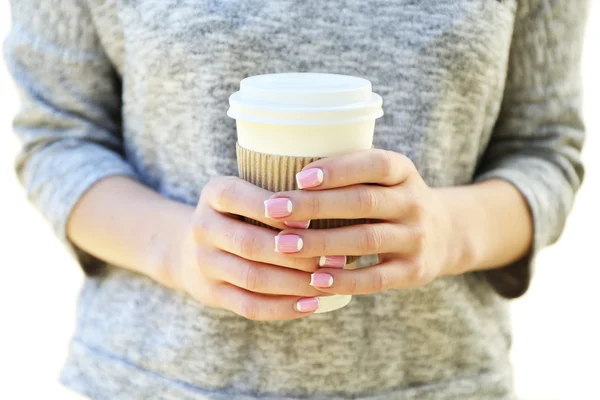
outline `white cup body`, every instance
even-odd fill
[[[310,126],[296,125],[290,126],[263,124],[241,120],[237,120],[236,124],[237,128],[238,142],[240,146],[252,151],[275,155],[301,157],[327,157],[345,154],[355,151],[372,148],[375,119],[350,124],[322,126]]]

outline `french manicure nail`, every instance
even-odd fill
[[[305,313],[306,312],[311,312],[317,310],[319,306],[319,299],[315,297],[311,298],[304,298],[297,301],[296,306],[297,311]]]
[[[275,251],[285,253],[293,253],[297,252],[301,250],[303,246],[303,241],[301,237],[297,235],[289,234],[279,235],[275,236]]]
[[[313,273],[312,275],[311,273],[311,278],[310,285],[315,287],[328,288],[332,286],[333,284],[333,276],[329,274],[325,273]]]
[[[271,218],[278,218],[285,217],[290,215],[292,211],[292,203],[290,199],[286,198],[275,198],[264,201],[265,211],[265,216]]]
[[[311,168],[300,172],[296,174],[297,185],[299,189],[310,188],[318,186],[323,182],[324,175],[322,170],[318,168]]]
[[[319,267],[339,268],[343,268],[346,264],[347,259],[346,256],[321,256],[319,259]]]
[[[284,221],[284,224],[289,227],[291,228],[300,229],[308,229],[309,226],[311,221],[309,220],[305,221]]]

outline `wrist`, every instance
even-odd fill
[[[527,203],[518,190],[510,183],[500,180],[490,180],[476,184],[442,189],[438,189],[444,197],[444,201],[447,205],[451,228],[449,235],[450,247],[455,247],[456,253],[453,261],[449,263],[447,274],[458,274],[478,270],[498,268],[509,264],[523,257],[531,247],[531,243],[533,239],[533,228],[531,216]]]
[[[474,205],[466,204],[467,199],[459,194],[457,188],[439,188],[435,189],[441,197],[445,208],[447,231],[447,257],[440,275],[459,275],[474,270],[477,263],[477,238],[470,226],[469,222],[473,215],[465,215],[465,213],[474,213]]]
[[[151,244],[147,262],[151,269],[150,273],[152,278],[164,286],[178,290],[182,289],[181,269],[184,263],[184,256],[185,248],[188,248],[187,243],[192,240],[190,226],[193,216],[194,208],[190,206],[168,200],[169,204],[164,207],[160,212],[162,222],[160,232]]]

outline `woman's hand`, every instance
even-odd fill
[[[317,258],[293,258],[274,251],[273,239],[275,232],[266,228],[255,226],[242,221],[230,214],[246,216],[281,229],[286,227],[283,222],[269,220],[264,213],[264,201],[273,194],[235,177],[225,177],[212,179],[203,190],[191,224],[181,238],[174,238],[176,252],[169,257],[171,286],[184,290],[197,300],[208,306],[227,309],[252,320],[283,320],[299,318],[308,315],[318,308],[317,295],[327,295],[310,285],[311,275],[317,268]]]
[[[305,190],[274,194],[265,204],[266,214],[271,215],[273,221],[301,221],[313,219],[346,218],[369,218],[372,223],[327,230],[283,230],[275,240],[280,254],[286,254],[292,258],[320,258],[319,265],[323,267],[311,275],[311,284],[325,291],[338,294],[365,294],[390,289],[403,289],[425,285],[441,274],[455,273],[462,251],[445,198],[441,193],[427,186],[410,160],[401,154],[380,150],[369,150],[342,156],[315,161],[297,175],[298,186]],[[341,270],[346,260],[342,255],[361,255],[379,254],[381,264],[367,268],[352,270]],[[299,251],[297,244],[300,238],[302,246]],[[288,214],[282,210],[292,209]]]

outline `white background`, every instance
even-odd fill
[[[515,366],[516,387],[520,395],[529,399],[577,400],[600,399],[600,238],[598,234],[600,199],[600,41],[600,3],[595,1],[589,25],[584,60],[584,79],[586,90],[586,106],[585,113],[588,129],[588,140],[583,153],[588,173],[561,241],[540,255],[532,288],[523,298],[513,302],[514,316],[514,346],[512,356]],[[10,121],[17,108],[17,99],[4,64],[0,64],[0,322],[0,399],[82,399],[59,386],[57,377],[66,353],[68,341],[74,326],[75,299],[82,281],[82,274],[57,241],[44,221],[28,204],[14,176],[12,163],[18,145],[11,133]],[[4,38],[9,28],[8,2],[2,1],[0,5],[0,38]]]

